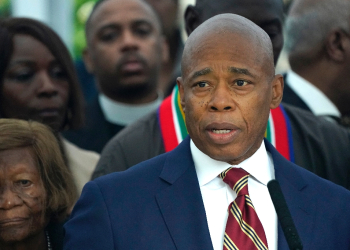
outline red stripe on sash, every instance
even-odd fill
[[[274,132],[273,130],[275,141],[275,148],[287,159],[294,162],[294,156],[293,141],[291,127],[288,116],[284,111],[282,105],[274,109],[271,110],[271,114],[273,122]],[[165,150],[165,152],[169,152],[179,145],[179,140],[177,137],[175,126],[175,119],[183,119],[182,117],[178,118],[175,112],[172,107],[173,104],[174,92],[162,102],[158,110],[158,119],[160,128]],[[175,105],[179,104],[176,101]]]
[[[172,95],[170,95],[162,102],[158,110],[158,118],[162,136],[164,144],[165,152],[168,152],[178,146],[178,142],[174,123],[174,119],[171,104],[172,106]]]
[[[275,138],[276,144],[275,146],[279,153],[283,155],[286,159],[290,160],[289,144],[288,139],[288,130],[287,123],[282,110],[280,106],[278,108],[272,109],[271,110],[272,118],[275,125],[274,127],[275,133]]]

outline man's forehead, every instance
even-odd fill
[[[194,70],[210,67],[213,65],[218,65],[248,69],[265,70],[265,67],[269,72],[273,66],[273,54],[271,41],[267,34],[259,27],[249,20],[238,15],[228,14],[223,14],[210,18],[199,26],[191,34],[187,40],[184,48],[182,64],[183,76],[187,76]]]
[[[218,39],[218,42],[214,43],[212,39],[209,45],[203,38],[197,41],[193,44],[192,48],[186,51],[187,55],[182,65],[183,67],[183,76],[191,78],[203,75],[203,71],[207,74],[220,72],[233,73],[240,73],[252,76],[256,76],[258,71],[264,68],[267,58],[264,52],[258,48],[255,44],[251,43],[243,37],[239,38],[234,39],[227,39],[227,42],[223,41],[225,38]]]
[[[228,73],[234,75],[245,75],[256,79],[258,77],[255,73],[256,69],[250,69],[243,67],[238,67],[227,65],[226,64],[223,68],[221,64],[219,69],[220,71]],[[194,80],[199,77],[217,73],[217,68],[209,67],[194,67],[189,73],[189,81]]]
[[[146,6],[138,1],[131,0],[130,2],[126,0],[122,1],[107,1],[98,8],[95,12],[91,18],[91,24],[95,31],[109,24],[114,23],[125,21],[125,17],[123,20],[119,15],[122,13],[124,14],[126,13],[130,14],[127,21],[132,22],[147,21],[152,24],[157,25],[157,20],[153,13],[151,9]]]

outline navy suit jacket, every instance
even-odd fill
[[[206,250],[213,249],[211,241],[199,185],[190,149],[190,140],[188,136],[176,149],[141,163],[123,172],[114,173],[96,179],[86,184],[81,196],[72,213],[71,218],[65,225],[66,232],[64,249],[68,250],[91,249],[161,249]],[[275,150],[271,144],[265,141],[266,148],[271,153],[275,168],[275,175],[280,184],[305,249],[310,250],[315,249],[350,249],[350,192],[301,168],[286,160]],[[288,248],[284,235],[279,224],[278,229],[278,250],[287,250]]]

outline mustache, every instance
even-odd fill
[[[116,67],[118,72],[120,72],[122,66],[126,63],[130,61],[137,61],[141,63],[145,68],[148,68],[148,64],[145,58],[140,55],[139,53],[135,52],[128,52],[124,54],[123,55],[117,62]]]

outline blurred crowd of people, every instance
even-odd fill
[[[0,21],[0,249],[63,249],[63,223],[67,220],[85,184],[92,179],[117,171],[123,171],[143,161],[172,150],[187,136],[184,114],[180,101],[177,79],[181,74],[181,59],[184,46],[177,23],[179,4],[177,0],[98,0],[86,23],[87,48],[81,52],[85,68],[93,77],[97,92],[92,101],[87,102],[84,98],[76,69],[69,52],[60,38],[51,28],[41,22],[26,18],[7,18]],[[195,4],[187,6],[184,17],[186,31],[189,36],[198,26],[210,18],[222,13],[233,13],[247,18],[263,29],[271,39],[275,65],[284,45],[292,69],[284,74],[284,88],[282,104],[278,106],[282,119],[271,112],[268,127],[273,128],[274,134],[268,139],[287,160],[350,190],[350,133],[348,121],[350,112],[350,2],[343,0],[294,0],[287,13],[282,0],[197,0]],[[279,146],[282,140],[288,141],[285,146]]]

